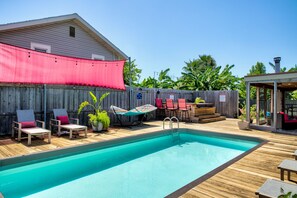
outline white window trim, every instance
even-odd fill
[[[51,46],[49,45],[47,45],[39,43],[31,42],[31,49],[34,50],[35,50],[35,48],[43,49],[46,50],[46,53],[51,53]]]
[[[92,59],[95,60],[105,60],[105,56],[96,54],[92,54]]]

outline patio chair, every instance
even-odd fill
[[[34,111],[30,109],[31,110],[18,110],[16,111],[17,115],[17,122],[15,121],[13,122],[12,131],[12,137],[14,137],[14,134],[16,130],[18,134],[17,140],[20,141],[21,139],[21,133],[26,133],[28,136],[28,145],[31,145],[31,137],[34,136],[42,136],[47,135],[48,137],[48,142],[51,143],[51,131],[46,129],[45,128],[45,124],[44,122],[39,120],[35,120]],[[41,127],[36,126],[37,122],[40,126],[41,124]]]
[[[181,116],[181,120],[186,120],[186,117],[190,122],[190,115],[189,113],[190,109],[188,105],[187,107],[186,100],[184,99],[178,99],[178,109],[180,112]]]
[[[51,129],[52,131],[52,127],[57,127],[58,131],[57,134],[60,135],[61,133],[61,129],[65,129],[69,131],[69,138],[72,139],[73,134],[74,130],[75,132],[84,131],[85,135],[86,138],[87,136],[87,126],[79,125],[79,120],[76,118],[69,118],[68,115],[67,111],[64,109],[53,109],[54,119],[51,119],[50,124]],[[72,121],[73,123],[69,122]]]
[[[145,115],[157,109],[158,108],[154,106],[149,104],[146,104],[135,108],[128,111],[129,110],[124,109],[111,105],[110,107],[110,111],[113,112],[116,118],[119,122],[121,126],[128,126],[139,125],[143,124],[143,120]],[[129,123],[123,123],[119,116],[128,116],[126,117],[135,116],[139,116],[138,123],[135,124],[135,122]]]
[[[171,115],[176,116],[177,116],[177,107],[175,107],[172,99],[166,99],[166,109],[169,113],[169,117],[171,117]]]
[[[165,113],[166,109],[164,105],[163,107],[163,103],[161,98],[156,98],[155,100],[155,104],[157,108],[157,115],[163,118],[166,116],[166,111]]]
[[[273,179],[267,179],[263,185],[254,193],[259,196],[259,198],[278,197],[283,194],[290,192],[293,194],[297,194],[297,185],[295,184],[288,183],[281,181]]]

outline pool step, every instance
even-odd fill
[[[214,118],[222,116],[218,113],[213,113],[215,114],[202,115],[198,116],[199,119],[203,119]]]
[[[197,122],[202,123],[206,123],[218,121],[226,120],[226,117],[224,116],[220,116],[218,117],[209,118],[199,119],[199,121]]]

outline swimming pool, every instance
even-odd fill
[[[190,189],[185,186],[191,182],[199,182],[199,178],[217,170],[237,159],[253,149],[257,148],[263,141],[256,138],[252,138],[184,129],[162,131],[88,145],[76,147],[22,157],[1,160],[0,185],[0,192],[6,197],[104,197],[163,197],[175,192],[176,195]]]

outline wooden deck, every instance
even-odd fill
[[[228,120],[218,122],[205,124],[189,123],[181,123],[180,127],[185,128],[198,129],[234,134],[258,137],[268,140],[269,142],[212,177],[193,188],[182,196],[184,198],[199,197],[255,197],[255,192],[264,182],[268,178],[280,179],[280,172],[277,167],[283,159],[293,159],[292,154],[297,148],[297,135],[287,135],[253,130],[249,131],[239,131],[237,125],[237,120],[233,119],[226,119]],[[101,141],[138,134],[161,130],[162,128],[162,121],[147,122],[143,127],[123,128],[112,128],[108,132],[100,134],[89,132],[87,138],[80,137],[69,141],[68,136],[58,137],[53,136],[51,144],[47,144],[46,140],[32,140],[32,145],[27,147],[27,140],[24,140],[20,143],[10,139],[0,139],[0,159],[13,156],[22,155],[43,151],[51,150],[64,147],[84,144]],[[297,180],[296,174],[292,174],[292,179]]]

